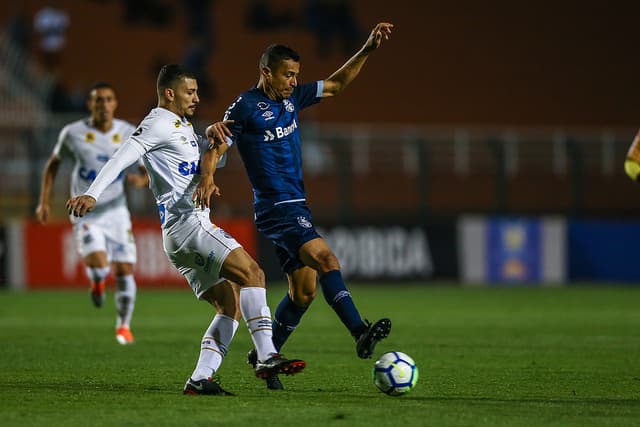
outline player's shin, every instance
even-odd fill
[[[137,289],[136,283],[133,275],[126,275],[122,276],[117,276],[116,281],[117,289],[115,294],[115,298],[117,314],[117,321],[116,328],[120,328],[122,326],[129,327],[135,304]]]
[[[287,293],[280,302],[275,310],[273,324],[273,343],[278,353],[284,344],[299,324],[301,319],[308,307],[302,307],[295,304]]]
[[[213,319],[202,338],[199,358],[195,369],[190,378],[196,381],[211,377],[218,369],[222,362],[238,326],[238,322],[232,318],[218,313]]]
[[[332,307],[343,323],[349,330],[353,336],[358,336],[366,326],[353,302],[350,292],[347,290],[339,270],[333,270],[324,274],[319,278],[324,296],[328,304]]]
[[[269,358],[277,352],[272,341],[272,323],[270,310],[267,304],[266,295],[266,289],[262,287],[242,287],[240,290],[239,303],[242,316],[245,321],[255,347],[257,352],[258,360],[263,361]]]

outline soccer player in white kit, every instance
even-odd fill
[[[186,72],[177,64],[162,66],[157,79],[158,107],[153,109],[98,175],[93,183],[84,194],[70,199],[67,203],[68,213],[81,217],[94,208],[97,200],[101,200],[108,185],[128,166],[142,157],[150,178],[150,186],[157,202],[162,226],[164,250],[171,261],[185,277],[197,297],[212,304],[217,312],[203,336],[200,354],[196,367],[183,390],[183,394],[231,394],[220,387],[216,374],[237,329],[240,314],[245,321],[257,351],[258,359],[255,370],[257,378],[265,378],[279,373],[294,374],[305,368],[305,361],[285,358],[277,352],[272,342],[271,312],[267,305],[264,273],[253,259],[234,238],[209,220],[209,200],[220,193],[213,181],[213,174],[221,157],[213,137],[223,141],[226,135],[217,133],[213,126],[207,129],[208,140],[197,136],[190,121],[199,102],[197,81],[193,75]]]
[[[133,274],[134,265],[136,261],[136,248],[132,232],[131,221],[124,190],[123,174],[108,184],[100,201],[89,215],[83,218],[70,217],[78,252],[84,261],[91,288],[90,295],[95,306],[100,307],[104,304],[106,279],[112,268],[116,281],[115,301],[117,310],[116,339],[121,344],[132,344],[134,340],[130,327],[136,296],[136,284]],[[109,159],[136,128],[129,123],[113,117],[117,106],[117,100],[114,88],[107,83],[98,83],[90,90],[87,105],[91,117],[70,123],[62,129],[52,153],[43,171],[39,203],[36,209],[36,216],[39,222],[46,223],[50,215],[50,195],[59,166],[64,158],[71,158],[74,163],[71,179],[70,192],[72,197],[83,194]],[[148,181],[145,168],[140,164],[140,174],[128,175],[129,182],[138,187],[147,185]]]

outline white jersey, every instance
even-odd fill
[[[220,228],[210,222],[208,209],[196,209],[192,197],[200,178],[200,157],[208,148],[208,141],[198,136],[190,122],[166,109],[158,107],[153,109],[103,169],[85,194],[99,200],[107,185],[125,168],[142,157],[150,179],[150,186],[158,205],[163,231],[163,246],[170,260],[186,278],[196,295],[200,297],[210,288],[223,280],[219,275],[227,255],[240,246],[238,242]]]
[[[57,157],[70,156],[74,161],[74,167],[71,177],[70,192],[72,197],[84,194],[99,172],[110,158],[122,144],[135,130],[134,126],[123,120],[114,119],[112,128],[105,133],[91,126],[90,118],[70,123],[61,130],[53,152]],[[123,181],[123,174],[120,175],[106,187],[94,211],[99,211],[108,206],[115,206],[126,205]]]
[[[192,200],[193,193],[200,179],[200,157],[208,145],[207,140],[198,136],[189,121],[164,108],[154,108],[143,120],[123,147],[123,163],[120,168],[130,164],[136,156],[142,156],[150,179],[150,187],[156,199],[163,227],[171,225],[183,214],[194,211],[195,206]],[[85,193],[93,196],[93,190],[101,199],[104,183],[101,176],[100,182]],[[112,176],[116,171],[110,171]]]

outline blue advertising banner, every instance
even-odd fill
[[[541,236],[541,222],[537,219],[516,218],[512,219],[506,218],[491,218],[487,224],[486,257],[486,270],[488,281],[494,283],[524,284],[540,282],[542,277],[541,258],[542,253]]]
[[[640,282],[640,268],[638,264],[638,242],[640,242],[640,222],[634,221],[594,220],[578,220],[569,222],[569,278],[574,281],[601,281]]]

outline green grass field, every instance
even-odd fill
[[[268,391],[244,362],[250,343],[246,328],[242,324],[220,372],[224,386],[238,396],[182,396],[182,386],[196,363],[200,338],[212,314],[206,303],[197,302],[186,287],[179,291],[140,291],[132,328],[138,340],[134,346],[120,347],[113,338],[114,311],[111,292],[104,308],[94,309],[85,291],[0,293],[0,426],[208,426],[539,426],[640,426],[640,288],[500,289],[468,289],[427,285],[401,286],[350,286],[360,310],[373,321],[384,315],[393,318],[392,335],[378,346],[377,354],[389,350],[402,350],[415,358],[420,370],[420,382],[410,394],[392,398],[376,390],[371,381],[372,360],[357,359],[353,341],[320,295],[285,348],[285,354],[306,359],[308,367],[301,375],[283,378],[286,391]],[[281,286],[269,288],[272,308],[285,290]]]

